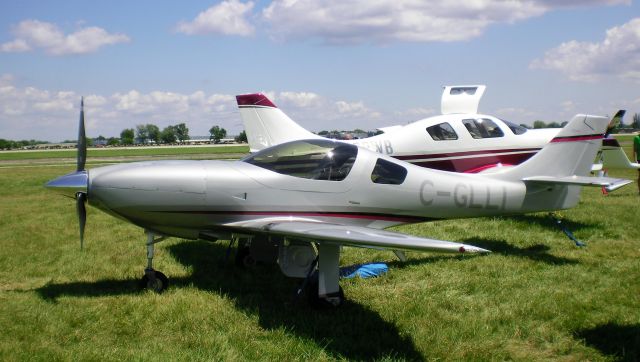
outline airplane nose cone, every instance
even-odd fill
[[[88,189],[88,181],[89,179],[87,171],[80,171],[72,173],[57,178],[46,183],[45,187],[61,194],[68,197],[75,198],[78,192],[87,193]]]

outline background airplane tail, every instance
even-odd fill
[[[511,180],[544,176],[551,177],[588,176],[597,153],[601,146],[603,137],[609,120],[605,117],[586,115],[576,115],[558,134],[533,157],[520,165],[499,174],[506,178]]]
[[[306,139],[323,138],[298,125],[263,94],[259,93],[236,96],[237,102],[246,133],[251,152],[255,152],[274,145],[299,139]]]
[[[524,181],[527,191],[523,205],[527,205],[523,212],[543,211],[563,209],[575,206],[579,200],[581,186],[604,186],[613,190],[631,182],[630,180],[588,176],[592,167],[596,155],[602,144],[603,135],[606,131],[609,119],[604,117],[585,115],[576,115],[544,148],[531,158],[518,166],[498,174],[490,175],[502,180],[513,181]]]

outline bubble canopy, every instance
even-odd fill
[[[332,181],[342,181],[347,177],[356,159],[358,152],[358,147],[350,144],[328,140],[300,140],[281,144],[268,148],[242,159],[242,161],[263,168],[282,174],[301,178]]]

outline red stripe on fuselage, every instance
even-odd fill
[[[307,212],[303,211],[299,212],[259,211],[212,211],[202,210],[197,211],[158,211],[164,213],[182,213],[191,214],[214,215],[234,215],[257,216],[277,217],[282,216],[286,217],[290,216],[297,217],[333,217],[340,218],[361,219],[387,221],[406,223],[411,223],[427,221],[432,219],[418,217],[389,215],[385,214],[365,213],[351,213],[329,212]]]
[[[405,155],[391,156],[400,160],[421,159],[446,158],[477,155],[496,154],[502,153],[521,152],[525,153],[528,152],[536,152],[540,150],[540,148],[522,148],[518,149],[506,149],[484,150],[473,151],[457,152],[444,153],[434,154],[410,155]]]
[[[568,136],[566,137],[557,137],[551,140],[550,143],[569,142],[581,141],[590,140],[594,140],[603,139],[603,135],[601,134],[594,134],[592,135]]]
[[[440,160],[427,159],[432,155],[424,155],[423,160],[415,161],[413,160],[407,161],[418,166],[452,172],[476,172],[493,167],[499,164],[506,165],[517,165],[531,158],[540,149],[522,149],[523,152],[507,154],[493,154],[489,151],[483,154],[472,157],[460,158],[451,157],[450,159]],[[514,152],[509,150],[502,151],[503,152]],[[420,157],[415,157],[419,159]]]

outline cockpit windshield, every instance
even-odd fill
[[[326,140],[299,140],[278,145],[261,151],[252,155],[245,157],[242,161],[282,174],[302,178],[318,180],[341,181],[347,177],[356,159],[358,148],[354,145]]]

